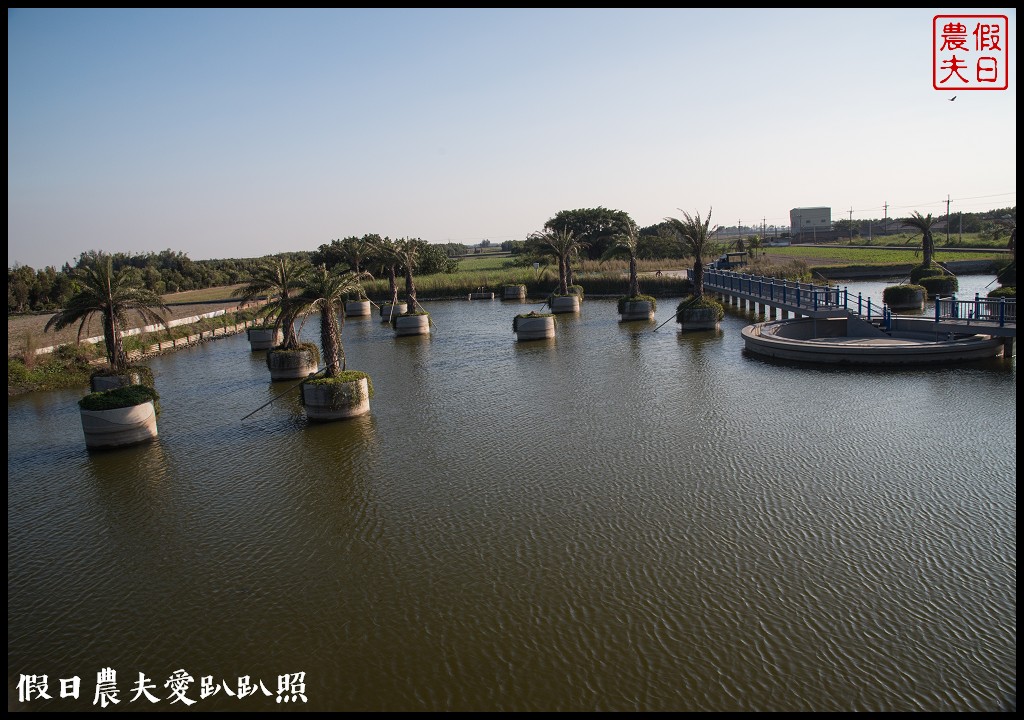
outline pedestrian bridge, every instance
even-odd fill
[[[852,295],[844,288],[791,281],[724,270],[704,270],[704,291],[721,296],[745,309],[749,302],[752,309],[774,320],[779,312],[783,320],[792,316],[819,319],[858,317],[882,329],[892,329],[898,318],[887,306],[859,293]],[[958,299],[954,296],[935,299],[934,330],[937,334],[954,334],[977,333],[1006,338],[1016,338],[1016,299],[987,299],[976,295],[973,300]],[[912,316],[921,319],[921,314]]]

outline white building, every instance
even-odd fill
[[[832,230],[831,207],[803,207],[790,210],[791,234],[805,238],[809,235],[814,236],[820,233],[830,234]]]

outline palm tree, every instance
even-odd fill
[[[308,274],[303,291],[296,299],[296,305],[303,310],[318,310],[320,315],[320,344],[325,365],[323,378],[316,379],[311,376],[302,385],[302,403],[309,418],[318,421],[335,420],[362,415],[369,411],[369,399],[372,394],[372,385],[366,373],[347,370],[342,338],[345,313],[340,310],[345,297],[359,288],[361,277],[353,271],[328,270],[322,263]]]
[[[325,376],[331,378],[338,377],[346,368],[346,364],[342,341],[342,333],[345,315],[340,309],[345,297],[360,287],[361,275],[369,277],[369,273],[352,271],[340,272],[327,270],[326,265],[321,264],[309,273],[303,291],[295,300],[295,306],[303,310],[320,311],[320,344],[325,367]]]
[[[680,238],[687,253],[694,256],[693,286],[693,295],[696,300],[702,300],[704,295],[704,272],[703,257],[711,250],[711,241],[714,230],[709,228],[711,213],[710,207],[708,217],[702,220],[699,212],[691,215],[683,210],[684,220],[668,217],[664,219]]]
[[[413,270],[417,263],[419,252],[425,244],[421,239],[401,238],[394,242],[395,253],[404,269],[405,275],[406,297],[409,303],[409,313],[415,312],[418,305],[413,277]]]
[[[628,297],[635,297],[639,295],[639,289],[637,267],[637,256],[639,237],[635,223],[628,221],[626,232],[612,236],[611,244],[603,256],[604,259],[623,254],[627,254],[629,259],[629,284]]]
[[[569,265],[571,256],[583,248],[588,247],[588,243],[582,242],[575,237],[572,230],[565,229],[533,233],[530,237],[541,244],[546,250],[557,257],[559,269],[559,295],[568,295],[570,269]]]
[[[240,299],[241,305],[267,295],[268,301],[260,310],[259,314],[265,317],[265,322],[273,322],[274,329],[283,329],[283,341],[280,348],[286,350],[294,350],[298,348],[299,342],[294,323],[301,311],[300,305],[293,296],[303,288],[309,269],[307,264],[284,255],[264,260],[253,272],[251,281],[231,293]]]
[[[398,289],[396,275],[396,270],[402,261],[395,242],[388,237],[378,238],[372,244],[372,249],[371,261],[380,266],[388,274],[389,288],[391,299],[390,304],[395,306],[398,302]]]
[[[367,235],[361,238],[353,237],[346,238],[342,241],[340,256],[349,266],[357,278],[366,277],[373,278],[369,273],[364,273],[362,266],[372,257],[374,250],[374,240],[379,237]],[[350,292],[354,292],[361,299],[365,294],[360,281]]]
[[[80,288],[69,300],[65,308],[56,314],[46,323],[45,330],[59,330],[78,322],[78,341],[92,316],[99,315],[102,323],[107,358],[111,371],[118,373],[125,372],[129,365],[122,341],[122,329],[128,325],[131,315],[135,313],[147,324],[161,324],[167,327],[165,316],[170,310],[157,294],[143,285],[127,265],[114,272],[112,255],[99,251],[83,253],[84,264],[75,271]]]
[[[934,252],[934,242],[932,232],[932,228],[937,219],[933,217],[930,213],[926,216],[922,216],[919,211],[915,211],[911,217],[903,219],[901,222],[922,233],[922,267],[927,267],[931,265]]]

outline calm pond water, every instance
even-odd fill
[[[678,299],[661,300],[655,322],[619,324],[614,300],[591,298],[577,315],[558,315],[555,340],[516,343],[511,318],[538,305],[488,301],[428,302],[435,328],[432,336],[398,338],[375,318],[349,318],[343,330],[349,368],[370,372],[376,392],[370,416],[343,422],[309,426],[288,383],[271,383],[261,353],[251,353],[242,334],[152,360],[163,409],[156,443],[108,452],[86,452],[76,403],[82,391],[39,393],[8,399],[8,677],[10,710],[92,710],[100,670],[115,669],[121,709],[181,710],[168,679],[182,669],[194,680],[185,694],[198,710],[276,710],[280,676],[303,673],[304,710],[980,711],[1016,708],[1016,362],[1006,359],[955,368],[842,370],[772,364],[743,355],[740,329],[750,321],[730,310],[719,333],[680,334],[669,319]],[[18,703],[21,675],[47,676],[49,698]],[[80,696],[61,699],[61,679],[81,677]],[[142,672],[159,702],[133,698]],[[239,677],[255,685],[257,694],[239,698]],[[244,421],[242,417],[283,392],[285,396]],[[219,690],[204,698],[203,677]],[[315,319],[302,334],[315,338]]]

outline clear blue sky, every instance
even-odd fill
[[[1016,36],[1015,9],[834,10],[532,9],[124,10],[8,9],[8,262],[37,267],[73,262],[84,249],[118,252],[183,251],[192,259],[255,257],[282,251],[311,250],[336,238],[367,233],[469,244],[524,239],[560,211],[601,206],[627,212],[641,227],[713,207],[712,224],[787,224],[793,207],[830,206],[836,219],[890,216],[947,211],[973,212],[1016,205]],[[932,88],[932,17],[937,14],[1006,14],[1009,18],[1009,90],[949,93]]]

